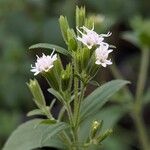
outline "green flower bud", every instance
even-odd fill
[[[46,79],[51,87],[57,91],[59,91],[61,87],[61,78],[60,73],[63,69],[63,68],[60,58],[58,58],[54,63],[53,69],[52,67],[49,71],[42,73],[42,74]]]
[[[33,96],[34,100],[34,101],[39,108],[47,107],[46,106],[46,104],[44,96],[39,84],[37,80],[35,78],[34,80],[30,80],[29,84],[28,82],[27,84]]]
[[[79,27],[83,26],[85,23],[85,7],[81,7],[80,9],[77,5],[76,10],[76,26]]]
[[[72,72],[72,68],[70,64],[69,63],[66,67],[66,69],[61,72],[61,78],[62,90],[64,91],[68,89],[71,89],[71,80]]]
[[[68,28],[69,30],[69,25],[66,17],[62,16],[60,16],[59,21],[61,32],[64,40],[67,45],[68,43],[68,39],[67,36],[68,38],[67,33]]]
[[[82,70],[85,70],[89,61],[91,56],[91,52],[93,52],[91,50],[85,47],[86,48],[81,49],[80,53],[81,57],[81,61],[80,59],[81,63],[81,66]]]
[[[97,139],[98,144],[99,143],[103,141],[104,140],[113,133],[113,130],[111,129],[107,129],[109,130],[106,130],[104,134],[100,135]]]
[[[67,31],[68,45],[68,49],[71,51],[76,51],[77,50],[77,46],[76,35],[73,29],[68,29]]]
[[[99,65],[95,64],[96,58],[95,57],[95,53],[91,53],[93,54],[89,54],[91,55],[89,60],[86,66],[86,72],[89,76],[90,75],[91,78],[93,78],[97,72],[99,68]]]
[[[97,122],[99,121],[95,121],[92,123],[90,137],[91,139],[95,138],[95,137],[101,129],[103,124],[103,121]]]
[[[104,16],[103,16],[99,14],[90,14],[86,20],[85,22],[85,26],[89,28],[92,28],[93,24],[93,22],[95,26],[99,26],[103,24],[104,20]]]

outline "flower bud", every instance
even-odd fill
[[[90,28],[90,26],[87,26],[92,24],[93,26],[93,22],[95,26],[99,26],[103,24],[101,23],[103,23],[105,18],[103,18],[105,17],[100,14],[90,14],[88,17],[86,22],[86,26]]]
[[[77,27],[82,26],[85,24],[85,7],[81,7],[80,9],[77,5],[76,10],[76,26],[79,26]]]
[[[84,69],[86,68],[91,56],[91,52],[93,51],[91,51],[87,48],[83,48],[80,53],[81,57],[81,66],[82,70],[86,70]]]
[[[72,68],[70,64],[69,63],[66,67],[66,69],[61,72],[61,78],[62,90],[64,91],[71,88],[71,78],[72,72]]]
[[[76,51],[77,50],[77,46],[76,35],[73,29],[68,29],[67,31],[68,45],[68,49],[71,51]]]
[[[58,58],[54,63],[54,65],[52,69],[47,72],[45,72],[42,74],[46,79],[51,87],[57,91],[59,91],[61,86],[61,79],[60,74],[63,68],[62,65],[60,58]]]
[[[104,134],[100,135],[97,139],[98,144],[99,143],[103,141],[104,140],[113,133],[113,130],[111,129],[107,129],[109,130],[106,130]]]
[[[62,35],[64,40],[66,44],[68,44],[67,31],[69,29],[69,25],[66,17],[62,16],[60,16],[59,21],[60,26]]]
[[[97,122],[99,121],[95,121],[92,123],[90,137],[91,139],[95,138],[95,137],[100,130],[101,130],[103,123],[103,121]]]
[[[99,68],[99,66],[95,64],[95,60],[96,60],[94,52],[92,55],[91,53],[91,56],[87,64],[86,69],[86,73],[89,75],[91,75],[89,76],[93,78],[97,72]]]
[[[46,106],[46,104],[44,96],[39,84],[37,80],[35,78],[34,80],[30,80],[29,84],[28,82],[27,84],[33,96],[34,100],[34,101],[39,108],[42,108]]]

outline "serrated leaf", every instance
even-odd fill
[[[34,119],[23,124],[16,129],[9,138],[4,147],[3,150],[29,150],[41,147],[53,147],[61,149],[65,149],[65,147],[63,143],[61,142],[57,136],[58,133],[68,127],[66,123],[59,123],[51,125],[39,124],[42,120],[43,119]],[[52,137],[54,138],[51,138]]]
[[[115,80],[108,82],[103,85],[95,90],[88,96],[85,99],[82,103],[81,108],[81,120],[82,120],[89,116],[90,115],[94,114],[95,113],[108,101],[110,97],[125,85],[129,83],[128,81],[122,80]]]
[[[29,50],[39,49],[43,49],[41,50],[46,49],[53,50],[53,49],[57,50],[55,51],[64,55],[70,56],[70,53],[65,49],[59,46],[53,44],[43,43],[39,43],[34,45],[33,45],[29,47]]]

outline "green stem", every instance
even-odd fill
[[[147,135],[145,126],[143,122],[142,115],[142,104],[143,106],[142,101],[143,93],[147,77],[148,68],[149,60],[149,49],[145,48],[142,51],[141,61],[139,77],[138,76],[138,80],[136,94],[134,107],[133,111],[133,115],[137,129],[139,136],[139,137],[143,150],[149,150],[149,148],[148,135]]]
[[[59,134],[61,135],[59,136],[62,141],[66,144],[69,149],[69,150],[73,150],[71,148],[72,144],[70,139],[66,133],[65,131],[61,131],[63,132]]]
[[[147,77],[148,68],[149,62],[149,50],[148,48],[144,48],[142,52],[141,61],[140,71],[138,79],[137,87],[136,92],[136,104],[140,106],[142,105],[142,98],[145,85]]]
[[[149,146],[148,137],[146,133],[145,124],[144,126],[143,120],[141,114],[141,113],[134,112],[133,114],[133,118],[135,123],[135,125],[137,129],[138,135],[139,133],[139,138],[142,148],[142,150],[149,150]]]
[[[77,78],[78,77],[74,77],[74,96],[75,94],[74,99],[74,120],[76,120],[76,116],[77,118],[76,114],[77,115],[78,100],[78,88],[79,84],[77,83],[79,82]]]
[[[74,124],[72,111],[69,103],[67,101],[66,106],[66,108],[68,115],[71,126],[72,127],[73,127],[73,123]]]
[[[78,78],[74,76],[74,115],[73,113],[74,119],[73,117],[74,121],[73,119],[74,124],[73,129],[74,143],[74,145],[78,145],[75,143],[78,143],[78,135],[77,131],[75,127],[75,124],[77,116],[77,113],[78,109],[77,111],[78,107],[78,94],[79,82]],[[78,70],[78,68],[76,60],[76,56],[75,55],[77,54],[74,53],[74,57],[73,61],[74,65],[73,63],[74,67],[74,75],[77,74]],[[78,150],[78,147],[74,146],[73,150]]]
[[[77,115],[75,116],[77,116],[76,120],[75,127],[78,127],[80,116],[80,111],[81,103],[84,97],[85,89],[84,85],[81,83],[81,93],[78,101],[77,110]]]

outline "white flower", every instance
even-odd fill
[[[31,64],[31,72],[34,72],[34,75],[36,75],[42,72],[48,72],[53,66],[54,61],[58,60],[57,59],[57,54],[53,55],[54,51],[53,51],[51,55],[47,55],[47,57],[44,53],[42,56],[42,57],[37,56],[37,63],[36,61],[34,68]]]
[[[97,34],[94,30],[93,32],[94,28],[94,25],[93,28],[91,30],[87,28],[84,26],[82,27],[81,27],[86,33],[86,34],[82,32],[77,28],[77,30],[81,33],[82,37],[79,37],[78,35],[77,40],[78,40],[80,41],[90,49],[94,46],[97,45],[101,45],[103,43],[104,37],[107,37],[111,35],[111,33],[109,32],[106,34],[99,34],[101,35]]]
[[[112,63],[110,58],[109,60],[107,59],[109,54],[110,53],[114,50],[110,49],[109,50],[109,45],[107,43],[103,43],[102,45],[97,48],[95,52],[96,60],[95,64],[99,65],[103,65],[101,66],[106,67],[107,65],[111,65]]]

